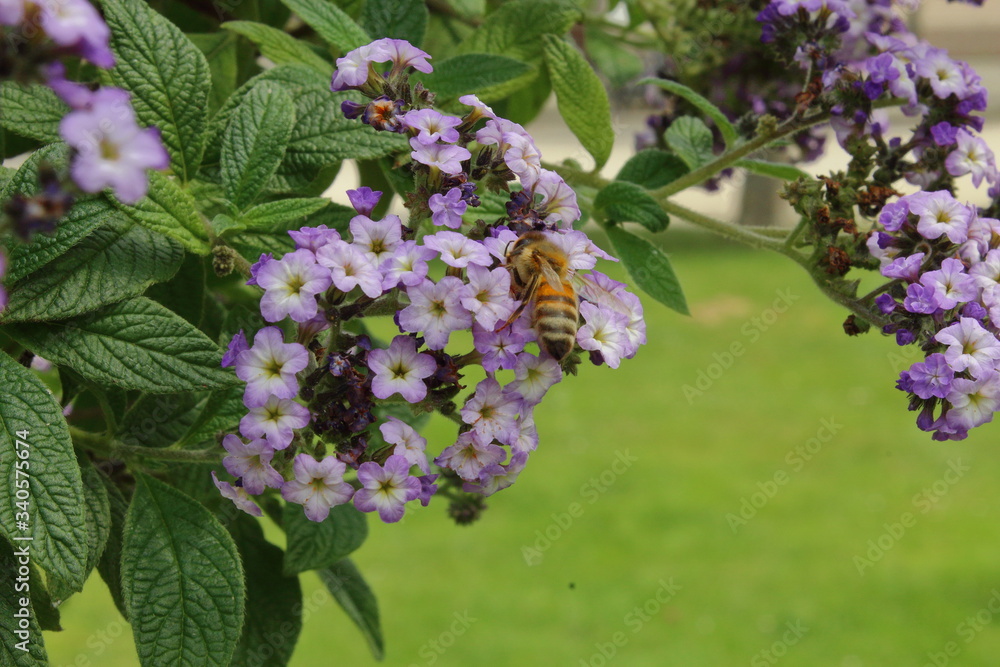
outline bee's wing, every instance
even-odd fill
[[[562,292],[564,289],[562,280],[556,272],[547,261],[541,261],[539,264],[541,270],[541,274],[552,289],[557,292]]]

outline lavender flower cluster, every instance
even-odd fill
[[[966,63],[952,59],[944,49],[937,48],[911,34],[891,0],[851,2],[844,0],[774,0],[757,16],[762,25],[762,40],[793,54],[791,58],[819,77],[822,91],[837,93],[831,121],[841,145],[846,146],[851,138],[871,134],[886,152],[904,165],[903,175],[910,183],[926,189],[948,189],[952,178],[970,174],[976,187],[984,180],[989,184],[991,197],[1000,194],[997,170],[992,153],[980,137],[984,120],[975,113],[986,110],[987,93],[978,74]],[[906,141],[899,137],[884,141],[883,134],[889,129],[886,115],[872,111],[872,102],[890,97],[903,100],[903,113],[921,118]]]
[[[109,187],[123,203],[134,204],[144,197],[148,188],[147,169],[167,169],[169,158],[156,128],[140,128],[127,91],[115,87],[91,88],[66,79],[64,65],[54,58],[81,57],[102,68],[114,67],[115,59],[109,47],[110,30],[93,6],[85,0],[0,0],[0,34],[13,43],[23,42],[43,53],[30,56],[15,53],[15,58],[36,63],[36,71],[20,75],[43,80],[71,109],[60,122],[60,134],[72,150],[69,175],[75,187],[87,193],[97,193]],[[41,192],[33,196],[15,195],[3,209],[16,234],[27,241],[35,232],[51,232],[74,198],[71,188],[54,175],[42,174]],[[7,305],[7,293],[0,285],[0,311]],[[0,250],[0,279],[6,263]],[[9,27],[14,33],[7,35],[4,27]]]
[[[991,421],[1000,407],[1000,245],[1000,221],[981,215],[974,206],[958,202],[948,191],[913,193],[885,206],[877,219],[884,231],[874,231],[867,242],[870,252],[881,261],[881,274],[891,280],[874,302],[890,321],[882,331],[895,335],[898,345],[919,343],[927,358],[901,373],[897,388],[910,394],[910,410],[919,410],[917,425],[938,440],[964,439],[970,429]]]
[[[556,173],[542,168],[538,146],[521,126],[500,117],[473,95],[460,98],[470,110],[461,118],[430,109],[431,94],[408,83],[408,69],[429,72],[428,55],[403,40],[381,39],[339,58],[332,90],[360,90],[370,102],[344,102],[343,112],[378,129],[409,135],[415,188],[409,197],[410,218],[405,226],[398,216],[372,217],[382,193],[364,187],[347,192],[357,214],[351,219],[349,239],[323,225],[290,232],[297,248],[280,258],[265,254],[252,268],[249,283],[263,290],[259,308],[265,320],[276,324],[288,318],[297,325],[297,339],[288,343],[279,325],[257,331],[251,347],[241,331],[232,341],[223,362],[247,383],[243,400],[249,411],[240,424],[240,435],[226,435],[224,467],[238,482],[215,481],[220,491],[252,515],[262,512],[251,496],[276,488],[287,502],[302,504],[307,518],[322,522],[332,507],[352,501],[361,512],[377,511],[383,522],[399,521],[408,502],[427,504],[442,485],[485,497],[513,484],[539,442],[532,412],[563,374],[560,363],[542,350],[533,354],[530,345],[536,338],[530,308],[519,309],[506,261],[507,250],[525,230],[540,232],[564,252],[581,300],[577,345],[596,363],[616,367],[646,341],[641,303],[620,283],[593,269],[599,259],[612,259],[572,225],[581,215],[573,191]],[[390,415],[380,419],[377,408],[391,402],[409,404],[415,413],[438,410],[460,424],[458,437],[432,459],[439,472],[432,473],[427,441],[405,422]],[[373,347],[368,336],[348,334],[341,325],[363,314],[392,313],[399,332],[385,348]],[[488,223],[474,216],[481,184],[509,194],[506,216]],[[463,367],[479,364],[487,375],[458,406],[451,400],[460,393]],[[455,332],[472,332],[472,349],[456,354],[445,351]],[[385,448],[368,431],[377,423]],[[496,372],[513,371],[513,380],[503,383]],[[356,483],[344,481],[349,468],[356,471]],[[325,346],[315,337],[328,330]]]

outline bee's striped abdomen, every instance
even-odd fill
[[[534,314],[534,325],[539,338],[539,346],[558,361],[562,361],[574,348],[579,316],[577,300],[574,289],[568,282],[564,282],[561,290],[557,291],[546,283],[540,284],[535,295]]]

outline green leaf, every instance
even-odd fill
[[[405,40],[418,47],[422,43],[429,19],[429,12],[423,0],[368,0],[364,5],[360,18],[361,24],[368,34],[384,38],[392,38]]]
[[[228,198],[240,209],[246,208],[259,194],[281,164],[290,137],[295,123],[295,107],[292,100],[278,83],[256,85],[236,110],[224,136],[221,157],[223,182]]]
[[[0,84],[0,126],[17,134],[46,143],[60,141],[59,126],[61,119],[71,110],[49,87],[39,84],[25,86],[9,81],[5,81]]]
[[[594,63],[597,70],[608,78],[611,85],[615,87],[623,87],[642,74],[645,69],[645,65],[640,57],[631,49],[625,46],[613,35],[598,25],[590,25],[585,28],[585,42],[587,55]]]
[[[239,68],[238,55],[238,39],[233,35],[221,32],[212,33],[188,33],[188,37],[205,56],[209,66],[212,85],[209,102],[209,109],[214,112],[219,109],[225,101],[236,89]]]
[[[640,186],[626,181],[613,181],[599,192],[594,200],[594,205],[611,223],[624,222],[635,222],[643,225],[653,232],[660,232],[666,229],[670,219],[653,197]]]
[[[673,121],[665,133],[665,138],[668,144],[684,161],[690,168],[694,169],[712,160],[714,156],[713,151],[713,139],[711,131],[700,119],[690,116],[683,116]]]
[[[650,77],[638,81],[636,85],[654,85],[668,92],[685,99],[712,120],[722,135],[727,148],[733,147],[738,141],[737,132],[725,114],[720,109],[707,99],[687,86],[675,81]]]
[[[283,254],[294,249],[294,243],[288,234],[289,230],[296,230],[306,225],[313,226],[324,224],[339,231],[346,231],[350,220],[356,213],[352,208],[329,202],[325,207],[303,219],[299,217],[291,218],[268,226],[260,225],[234,236],[230,240],[231,244],[248,258],[257,257],[263,253]]]
[[[101,227],[102,223],[119,215],[112,205],[102,198],[76,203],[58,224],[56,231],[53,235],[36,235],[30,243],[17,244],[8,247],[8,269],[6,280],[7,284],[13,284],[59,257],[78,244],[84,239]]]
[[[662,150],[651,148],[639,152],[630,158],[621,169],[615,180],[631,182],[651,190],[664,186],[690,171],[688,167],[682,159],[675,154]]]
[[[127,412],[116,435],[117,440],[126,445],[163,448],[173,445],[194,423],[198,414],[198,397],[191,393],[177,393],[179,394],[142,395]]]
[[[238,385],[232,387],[215,391],[197,406],[198,411],[197,416],[189,425],[188,430],[177,438],[178,446],[183,447],[216,440],[216,436],[221,432],[231,432],[236,429],[241,419],[248,412],[243,404],[243,387]],[[252,334],[248,336],[252,341]]]
[[[16,172],[16,170],[12,168],[0,166],[0,193],[2,193],[7,186],[7,185],[13,178]]]
[[[425,86],[440,98],[455,98],[467,94],[489,92],[480,96],[485,103],[498,98],[498,92],[503,93],[501,86],[535,71],[531,65],[515,59],[500,55],[479,53],[469,53],[452,57],[434,65],[434,72],[421,76]]]
[[[66,319],[141,294],[153,283],[169,280],[177,271],[184,257],[183,247],[125,219],[116,211],[104,226],[85,238],[70,252],[57,258],[16,284],[10,293],[10,301],[2,316],[4,322]]]
[[[17,538],[30,537],[31,559],[51,574],[58,576],[74,591],[80,591],[85,580],[88,555],[88,537],[85,525],[83,483],[62,409],[51,393],[33,373],[5,354],[0,354],[0,384],[4,389],[4,399],[0,403],[0,479],[7,480],[0,492],[0,532],[15,545],[19,544]],[[28,525],[19,527],[21,520]]]
[[[373,41],[364,30],[330,0],[281,0],[284,4],[315,30],[325,40],[344,52],[349,51]]]
[[[331,75],[335,66],[323,59],[304,42],[297,39],[285,32],[261,23],[249,21],[232,21],[223,23],[221,27],[243,36],[258,46],[262,55],[278,65],[295,64],[305,65],[325,75]]]
[[[202,220],[194,199],[189,192],[179,186],[175,181],[156,171],[149,173],[150,185],[147,196],[133,206],[127,205],[115,200],[115,205],[137,223],[155,232],[174,238],[192,252],[203,255],[209,254],[210,249]]]
[[[546,66],[556,94],[560,114],[584,147],[595,159],[597,169],[601,168],[609,158],[614,141],[614,131],[611,124],[610,105],[603,85],[583,56],[577,49],[562,39],[552,35],[543,35]]]
[[[348,99],[356,99],[356,94],[348,93],[332,94],[322,87],[299,89],[293,93],[298,118],[286,151],[285,165],[294,169],[326,166],[343,160],[377,158],[397,151],[408,150],[408,143],[404,136],[390,132],[379,132],[358,121],[345,118],[340,109],[341,102]]]
[[[245,591],[243,570],[236,547],[229,533],[205,507],[172,487],[139,472],[136,476],[136,488],[126,520],[122,553],[122,575],[123,593],[140,661],[143,667],[187,665],[224,665],[229,663],[239,639],[244,617]]]
[[[813,176],[793,165],[785,164],[753,159],[743,159],[736,162],[735,166],[744,168],[751,172],[762,175],[778,179],[792,181],[802,178],[810,179]]]
[[[193,391],[229,386],[236,382],[235,377],[219,366],[223,351],[206,336],[185,320],[157,303],[141,296],[113,305],[91,314],[57,323],[8,325],[7,333],[37,354],[60,365],[68,365],[84,377],[103,386],[163,393]]]
[[[77,460],[80,466],[84,495],[84,518],[87,535],[87,547],[84,574],[85,580],[97,565],[105,549],[111,529],[111,518],[109,497],[101,475],[86,457],[80,456]],[[58,604],[75,592],[73,588],[53,573],[49,573],[49,591]]]
[[[619,257],[636,284],[650,296],[672,309],[686,315],[690,315],[681,286],[666,255],[650,242],[614,225],[606,229]]]
[[[110,530],[104,551],[97,565],[98,572],[108,588],[116,607],[124,618],[128,617],[122,593],[121,564],[121,555],[124,527],[129,504],[120,491],[109,478],[101,474],[101,480],[108,494],[110,513]]]
[[[179,315],[195,326],[200,328],[203,319],[205,300],[205,258],[194,254],[186,254],[180,269],[171,280],[152,285],[145,293],[146,297],[158,302]]]
[[[116,57],[116,65],[107,76],[116,85],[132,92],[132,104],[141,125],[158,127],[170,156],[172,169],[184,182],[194,176],[202,157],[209,106],[208,101],[212,83],[208,62],[200,50],[173,24],[140,0],[104,0],[102,6],[111,34],[111,47]]]
[[[30,603],[41,629],[47,631],[61,631],[60,616],[58,605],[53,600],[48,589],[47,583],[41,572],[34,564],[30,564],[29,582],[30,586]],[[52,583],[53,579],[50,575],[48,583]]]
[[[357,549],[367,537],[367,525],[365,516],[352,505],[340,505],[332,508],[327,519],[319,523],[307,520],[300,505],[285,503],[283,521],[287,537],[287,550],[284,561],[284,574],[290,575],[333,565]]]
[[[0,664],[15,667],[48,667],[49,663],[44,646],[43,634],[35,613],[30,604],[23,608],[20,603],[25,594],[16,590],[19,565],[19,559],[24,560],[26,555],[20,554],[15,557],[15,549],[4,539],[0,538]],[[19,623],[21,614],[26,614],[27,628],[21,628]],[[21,550],[28,542],[17,542],[16,549]],[[34,546],[30,546],[31,551],[27,558],[33,557]]]
[[[513,0],[505,3],[488,15],[480,27],[461,44],[459,49],[461,53],[486,53],[502,55],[530,63],[542,57],[543,35],[564,35],[581,17],[581,10],[568,0]]]
[[[247,597],[246,617],[241,637],[231,663],[232,667],[284,667],[290,659],[302,626],[302,595],[299,577],[283,575],[281,571],[283,554],[279,548],[266,541],[258,522],[241,513],[230,526],[245,568]]]
[[[304,222],[304,218],[325,208],[329,205],[339,206],[324,198],[291,198],[266,203],[255,206],[244,213],[240,219],[247,229],[265,230],[294,221],[300,221]]]
[[[357,626],[368,643],[371,651],[376,660],[381,660],[384,655],[384,641],[381,629],[377,601],[374,594],[350,559],[345,559],[329,567],[321,569],[317,573],[321,580],[349,617]]]

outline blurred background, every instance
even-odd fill
[[[493,497],[481,521],[469,527],[455,527],[440,504],[411,509],[400,525],[370,524],[371,536],[354,557],[379,599],[388,665],[619,665],[642,666],[796,665],[849,667],[1000,664],[1000,425],[987,425],[962,442],[936,443],[917,429],[894,380],[917,356],[875,333],[850,339],[840,329],[846,313],[824,299],[802,270],[780,257],[729,245],[676,222],[669,233],[656,239],[671,256],[693,312],[688,319],[646,300],[649,344],[617,371],[589,366],[551,392],[535,416],[542,444],[513,489]],[[64,632],[46,634],[52,665],[118,667],[136,664],[130,629],[118,615],[100,578],[92,577],[85,590],[62,607]],[[992,89],[1000,83],[1000,7],[977,8],[934,0],[915,16],[923,36],[971,62]],[[358,633],[313,574],[303,578],[305,623],[292,665],[376,665]],[[552,106],[530,127],[548,161],[574,157],[585,163],[585,154]],[[744,203],[744,182],[736,177],[715,193],[685,192],[682,203],[722,218],[738,220]],[[644,127],[645,112],[623,108],[615,112],[618,141],[605,173],[612,176],[634,150],[633,136]],[[425,434],[436,451],[454,439],[453,425],[434,421]],[[806,169],[823,173],[846,162],[833,140],[827,156]],[[988,144],[1000,150],[1000,114],[994,113],[983,132]],[[355,172],[345,168],[330,194],[355,185]],[[770,223],[787,223],[791,213],[778,201]],[[271,526],[270,537],[281,544],[281,532]]]

